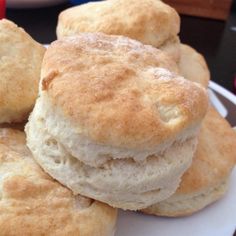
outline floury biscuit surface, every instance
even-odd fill
[[[236,134],[225,119],[220,116],[213,108],[210,108],[203,122],[199,136],[199,141],[196,152],[191,167],[184,173],[180,185],[175,194],[174,194],[169,198],[164,201],[149,207],[143,211],[150,214],[166,216],[180,216],[192,214],[197,211],[203,208],[222,197],[226,193],[230,174],[236,163]]]
[[[37,236],[47,235],[50,236],[80,235],[99,236],[103,235],[108,236],[114,235],[116,219],[116,210],[104,204],[78,195],[74,196],[71,191],[54,180],[39,167],[33,158],[25,143],[25,135],[23,132],[11,129],[0,129],[0,222],[0,232],[1,236],[17,236],[21,235],[28,236],[32,235]]]
[[[145,44],[148,44],[166,51],[175,61],[179,61],[180,51],[180,42],[178,36],[180,28],[180,18],[177,12],[172,8],[161,1],[153,0],[111,0],[107,1],[92,2],[67,9],[60,13],[58,20],[57,33],[58,39],[67,36],[72,36],[84,32],[101,32],[110,35],[122,35],[139,41]]]
[[[162,52],[150,46],[146,46],[136,41],[120,36],[113,36],[89,33],[63,39],[52,44],[48,49],[43,62],[42,73],[42,81],[40,95],[26,129],[27,135],[27,142],[36,159],[47,172],[77,193],[94,198],[114,206],[126,209],[140,209],[154,201],[164,199],[171,195],[177,187],[181,176],[190,164],[196,144],[196,134],[208,107],[208,101],[205,89],[169,71],[176,71],[176,65]]]
[[[13,22],[4,19],[0,21],[0,96],[0,123],[8,123],[25,121],[33,107],[38,93],[38,89],[41,65],[45,49],[44,47],[35,41],[21,28],[17,27]]]
[[[75,132],[91,139],[99,144],[123,148],[140,150],[153,149],[167,141],[175,139],[179,140],[194,136],[197,127],[205,115],[208,105],[206,90],[194,83],[187,81],[173,73],[176,69],[176,64],[170,60],[162,51],[121,36],[110,36],[103,34],[84,33],[78,36],[70,37],[54,42],[48,49],[43,62],[42,73],[42,90],[39,94],[45,97],[55,110],[55,116],[59,113],[72,124],[77,126]],[[190,133],[185,135],[185,131]]]

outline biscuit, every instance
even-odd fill
[[[165,42],[165,43],[157,48],[163,51],[173,60],[178,64],[180,60],[181,53],[180,44],[181,46],[180,40],[178,36],[175,36]]]
[[[0,212],[0,223],[1,235],[9,235],[13,236],[24,235],[45,235],[52,236],[56,235],[60,236],[69,235],[114,235],[116,216],[116,210],[104,204],[79,195],[74,196],[71,191],[54,180],[39,167],[33,159],[31,154],[25,144],[25,136],[23,132],[11,129],[0,129]]]
[[[38,93],[38,87],[40,76],[40,71],[42,59],[45,51],[44,47],[35,41],[22,29],[18,27],[12,22],[5,19],[0,20],[0,57],[1,55],[0,69],[0,123],[4,123],[21,122],[27,119],[29,113],[32,109]]]
[[[169,198],[157,204],[155,204],[141,211],[147,213],[162,216],[168,216],[172,217],[177,216],[183,216],[188,215],[200,210],[215,201],[219,199],[226,193],[228,185],[228,180],[231,172],[236,162],[236,156],[235,152],[236,148],[236,134],[225,119],[220,116],[213,108],[211,108],[204,119],[201,129],[196,153],[191,166],[184,174],[180,185],[175,194],[174,194]]]
[[[39,97],[26,129],[27,135],[27,143],[38,163],[51,175],[77,193],[105,202],[113,206],[125,209],[140,209],[154,201],[166,198],[176,190],[181,176],[190,164],[196,144],[196,136],[201,122],[208,108],[208,100],[205,89],[197,84],[188,81],[169,71],[176,69],[175,64],[162,51],[121,36],[110,36],[103,34],[84,33],[74,37],[70,37],[54,42],[48,49],[45,55],[42,68],[42,83]]]
[[[59,39],[66,36],[71,36],[83,32],[101,32],[110,35],[121,35],[140,41],[144,44],[148,44],[161,49],[166,50],[168,54],[178,61],[179,57],[179,48],[180,44],[178,36],[177,36],[180,30],[180,18],[177,12],[172,8],[161,1],[153,0],[111,0],[105,1],[93,2],[70,8],[61,12],[58,18],[57,32],[57,36]]]
[[[207,87],[210,79],[210,73],[206,62],[203,56],[190,46],[183,44],[181,44],[180,49],[180,59],[178,64],[179,66],[179,72],[182,76],[191,81],[196,82],[200,84],[205,87]]]

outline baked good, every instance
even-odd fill
[[[163,216],[168,216],[172,217],[177,216],[183,216],[191,214],[203,208],[222,197],[226,193],[228,185],[228,180],[231,172],[236,162],[236,134],[225,119],[220,116],[217,111],[211,108],[204,119],[199,136],[199,141],[196,153],[191,166],[183,176],[181,183],[175,194],[162,202],[153,205],[144,210],[145,213]]]
[[[11,129],[0,129],[0,197],[0,227],[2,236],[9,235],[13,236],[26,235],[24,236],[32,235],[36,236],[43,235],[52,236],[56,235],[60,236],[71,235],[88,235],[92,236],[109,235],[114,235],[116,216],[116,210],[105,204],[78,195],[74,196],[71,191],[54,180],[39,167],[33,159],[31,154],[25,144],[25,135],[23,132]]]
[[[46,52],[42,66],[42,75],[40,95],[37,101],[26,128],[27,136],[27,144],[32,151],[35,159],[49,174],[68,187],[76,194],[81,194],[107,203],[113,206],[125,209],[141,209],[153,203],[164,199],[174,193],[179,183],[182,174],[190,164],[196,144],[196,136],[201,122],[208,108],[208,101],[205,89],[201,86],[176,75],[168,70],[175,70],[175,63],[171,60],[160,50],[122,36],[111,36],[99,33],[84,33],[77,36],[64,38],[53,43]]]
[[[21,122],[27,119],[29,113],[32,109],[38,93],[38,87],[40,76],[40,71],[42,59],[45,51],[44,47],[35,41],[22,29],[9,20],[4,19],[0,21],[0,55],[1,55],[0,72],[0,123],[4,123]]]
[[[180,59],[181,53],[180,44],[181,46],[180,40],[178,36],[175,36],[165,42],[165,43],[157,48],[163,51],[173,60],[178,64]]]
[[[102,32],[111,35],[122,35],[142,42],[164,50],[178,62],[179,56],[179,48],[180,44],[178,36],[180,28],[180,18],[177,11],[161,1],[153,0],[111,0],[105,1],[93,2],[70,8],[61,12],[58,19],[57,32],[57,37],[60,38],[67,36],[71,36],[83,32]]]
[[[191,47],[185,44],[181,44],[180,49],[180,59],[178,64],[179,66],[179,73],[185,78],[194,82],[196,82],[200,84],[205,87],[207,87],[210,79],[210,73],[206,62],[203,56],[194,49]]]

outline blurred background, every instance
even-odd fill
[[[210,68],[212,80],[223,86],[232,92],[236,92],[235,88],[236,84],[236,0],[163,0],[167,3],[175,8],[181,15],[181,28],[180,37],[182,42],[190,45],[204,55]],[[73,0],[69,1],[63,0],[7,0],[6,3],[7,8],[5,12],[6,17],[25,29],[36,40],[44,44],[48,44],[56,39],[55,29],[56,27],[58,14],[63,10],[74,5],[84,3],[89,1],[83,1]],[[0,0],[0,8],[2,13],[4,6],[4,0]]]

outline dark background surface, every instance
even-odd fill
[[[236,73],[236,1],[234,1],[230,15],[227,21],[222,21],[186,16],[181,16],[181,20],[182,20],[180,36],[182,42],[192,46],[204,55],[211,71],[211,79],[226,88],[232,92],[235,92],[233,84]],[[48,44],[56,39],[55,29],[56,27],[58,14],[63,10],[71,6],[69,3],[52,7],[33,9],[7,9],[7,18],[13,21],[17,24],[22,27],[36,40],[44,44]]]

